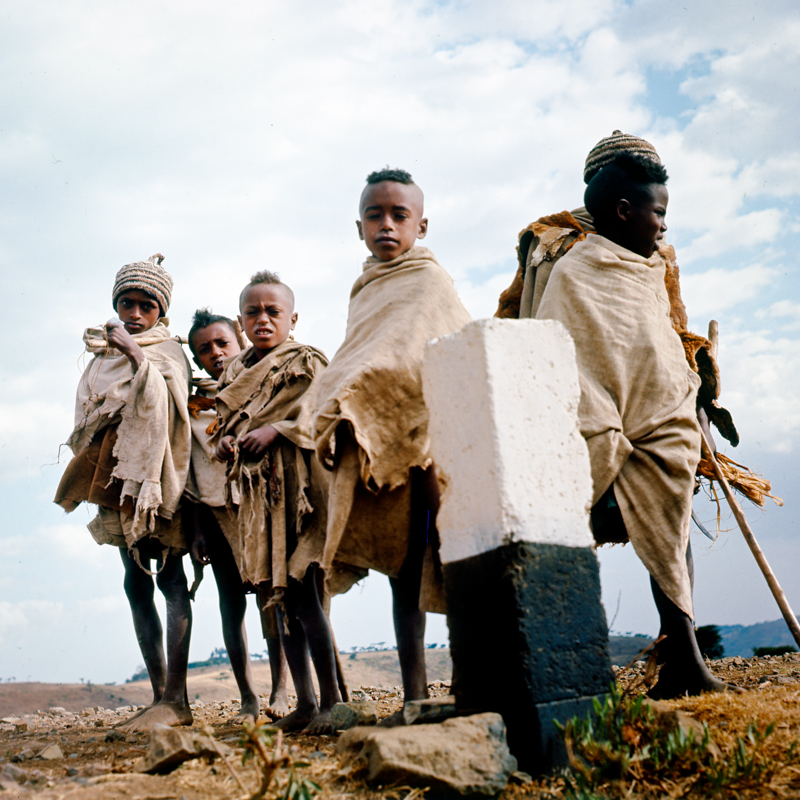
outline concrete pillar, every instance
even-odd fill
[[[424,395],[430,414],[432,452],[443,493],[437,520],[443,566],[456,698],[460,711],[499,711],[506,721],[510,747],[524,770],[541,772],[563,761],[565,754],[554,724],[591,708],[593,697],[606,693],[613,678],[608,653],[608,632],[600,595],[599,571],[588,521],[592,491],[588,452],[576,420],[580,393],[573,341],[563,326],[555,321],[489,319],[472,322],[456,333],[428,342],[423,372]]]

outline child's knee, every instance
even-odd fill
[[[167,597],[173,599],[181,598],[188,595],[188,585],[181,561],[179,557],[168,556],[162,568],[158,573],[156,577],[156,582],[160,591]]]

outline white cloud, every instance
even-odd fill
[[[797,295],[797,276],[783,267],[800,243],[796,209],[800,148],[791,134],[800,116],[790,77],[798,71],[793,2],[738,7],[724,14],[709,0],[672,8],[654,0],[443,2],[260,4],[249,1],[229,6],[223,16],[212,2],[96,5],[78,2],[9,5],[0,34],[2,86],[0,253],[9,326],[16,338],[3,363],[0,427],[0,469],[22,521],[3,535],[15,561],[0,587],[9,601],[20,588],[20,573],[40,596],[69,578],[68,603],[118,596],[104,585],[86,595],[84,586],[122,580],[111,554],[93,546],[80,519],[57,517],[46,501],[59,468],[45,469],[70,430],[83,327],[109,318],[112,276],[121,265],[161,250],[175,279],[171,326],[187,331],[192,310],[205,304],[231,314],[245,279],[258,268],[275,269],[297,289],[301,336],[332,354],[343,336],[349,290],[366,253],[352,225],[363,178],[386,163],[410,169],[425,190],[431,246],[475,317],[489,315],[514,271],[516,235],[531,219],[581,204],[583,160],[593,143],[618,127],[654,141],[671,172],[670,229],[683,270],[684,296],[692,321],[720,315],[724,330],[724,392],[751,441],[760,437],[771,447],[792,446],[798,432],[793,402],[800,390],[795,338],[761,337],[756,327],[797,322],[778,302]],[[648,70],[674,69],[689,111],[678,119],[648,92]],[[127,628],[124,645],[129,673],[140,658]],[[82,559],[92,565],[63,577],[58,566]],[[33,633],[25,646],[39,654]]]
[[[682,296],[690,315],[690,324],[700,328],[700,321],[718,317],[724,312],[739,304],[751,301],[767,288],[779,272],[774,268],[756,264],[752,266],[736,269],[714,268],[701,273],[694,273],[687,271],[681,272],[681,286]]]

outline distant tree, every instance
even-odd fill
[[[763,647],[756,647],[752,648],[753,654],[755,656],[780,655],[797,652],[796,648],[789,645],[779,646],[771,647],[767,646]]]
[[[697,628],[696,633],[697,643],[702,655],[712,660],[724,657],[724,648],[720,632],[716,625],[708,625]]]

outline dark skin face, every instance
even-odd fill
[[[128,357],[135,373],[144,359],[144,354],[140,347],[133,338],[134,334],[143,333],[155,326],[161,316],[160,306],[153,296],[141,290],[128,290],[117,297],[116,310],[121,322],[110,322],[106,324],[106,337],[109,344]]]
[[[383,181],[376,184],[368,184],[362,194],[360,206],[360,220],[356,222],[360,238],[364,241],[372,255],[384,262],[392,260],[411,248],[417,239],[423,239],[427,232],[428,220],[423,217],[423,193],[415,183],[407,185],[393,181]]]
[[[194,360],[198,367],[205,370],[211,377],[218,379],[223,372],[223,360],[239,354],[241,350],[233,330],[225,322],[215,322],[210,325],[195,332],[192,337],[192,343],[195,354]]]
[[[282,284],[257,284],[247,288],[242,297],[240,307],[243,329],[247,338],[253,345],[258,361],[277,346],[285,341],[296,324],[298,316],[294,310],[291,296]]]
[[[622,199],[618,201],[614,216],[603,225],[598,224],[598,233],[639,255],[649,259],[657,250],[659,241],[667,230],[665,219],[669,197],[666,185],[653,183],[645,187],[640,198],[633,201]]]
[[[140,290],[129,290],[119,295],[116,305],[117,313],[126,331],[131,334],[143,333],[153,327],[161,316],[160,307],[157,301],[148,293]]]
[[[247,338],[252,343],[254,352],[258,361],[265,357],[271,350],[286,341],[291,331],[295,326],[298,316],[294,310],[292,295],[286,287],[280,284],[256,284],[247,288],[241,298],[240,306],[242,327]],[[261,458],[280,435],[272,425],[265,426],[249,431],[239,438],[238,445],[241,451],[250,458],[256,459]],[[218,460],[225,461],[233,459],[235,453],[233,436],[225,436],[219,442],[215,455]]]

